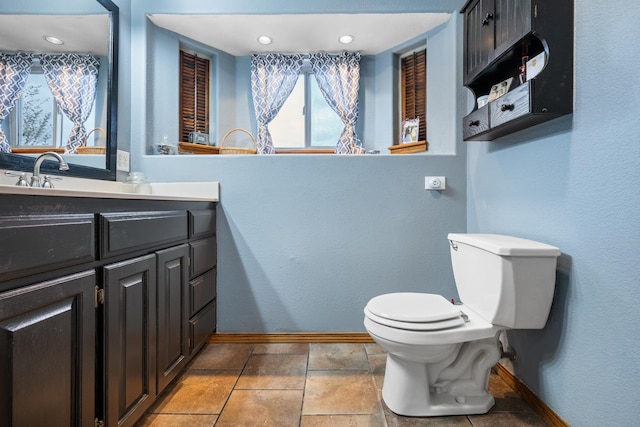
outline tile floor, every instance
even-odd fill
[[[486,427],[547,426],[547,424],[496,375],[490,377],[490,389],[496,400],[495,406],[485,415],[420,418],[401,417],[389,411],[382,401],[380,392],[383,379],[386,355],[381,347],[375,344],[282,343],[260,344],[211,343],[198,354],[181,378],[164,392],[137,427],[211,427],[273,426],[328,427],[399,427],[412,426]]]

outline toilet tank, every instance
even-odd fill
[[[510,236],[491,234],[458,234],[452,233],[448,235],[454,277],[461,302],[491,323],[509,328],[530,329],[542,329],[546,323],[554,293],[557,258],[561,253],[558,248],[539,242]]]

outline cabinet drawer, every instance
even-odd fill
[[[164,212],[107,213],[100,215],[101,258],[105,258],[138,250],[176,242],[187,239],[188,235],[187,211],[167,211]]]
[[[189,211],[189,238],[199,238],[215,234],[216,228],[216,214],[215,210],[198,210],[194,211]]]
[[[192,316],[213,300],[216,296],[216,269],[213,269],[194,279],[189,282],[189,317]]]
[[[0,281],[26,276],[95,260],[95,239],[94,218],[93,214],[66,214],[62,215],[7,217],[0,217]]]
[[[485,105],[477,110],[472,112],[463,119],[463,136],[465,140],[473,136],[486,131],[489,129],[489,106]]]
[[[191,263],[190,270],[191,272],[190,277],[192,278],[198,276],[216,265],[216,258],[217,254],[216,245],[216,240],[214,236],[196,241],[190,243],[190,251]]]
[[[490,117],[491,127],[494,128],[529,113],[530,111],[529,88],[529,84],[524,84],[490,103]]]
[[[190,319],[189,323],[190,329],[190,351],[193,352],[203,345],[206,340],[216,327],[216,306],[215,302],[212,302],[198,313],[197,315]]]

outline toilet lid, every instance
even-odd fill
[[[459,318],[462,320],[460,309],[440,295],[423,293],[410,293],[396,293],[380,295],[370,300],[366,307],[368,311],[376,316],[393,321],[416,323],[420,323],[439,322]]]

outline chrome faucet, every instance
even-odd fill
[[[40,167],[44,160],[48,157],[53,157],[58,160],[59,164],[59,170],[68,170],[69,166],[62,156],[57,153],[53,152],[46,152],[37,157],[34,166],[33,176],[31,177],[30,186],[33,187],[40,187],[44,185],[40,181]]]

